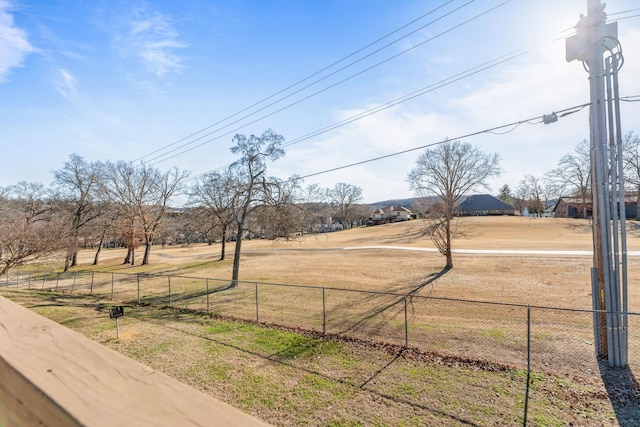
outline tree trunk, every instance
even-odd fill
[[[71,255],[70,253],[71,251],[70,247],[67,251],[65,258],[65,262],[63,270],[63,273],[68,271],[70,267],[70,263]]]
[[[7,264],[2,264],[1,268],[0,269],[0,276],[4,276],[2,275],[8,274],[8,272],[11,267],[11,265]]]
[[[226,242],[227,228],[225,225],[222,230],[221,237],[221,255],[219,260],[221,260],[221,261],[225,259],[226,251]]]
[[[145,243],[145,248],[142,263],[142,265],[147,265],[149,262],[149,258],[151,247],[151,242],[148,238]]]
[[[99,261],[99,257],[102,247],[102,242],[98,247],[98,248],[95,254],[93,264],[91,265],[98,265]]]
[[[241,248],[243,229],[243,223],[239,223],[237,229],[237,233],[234,256],[232,275],[232,282],[231,286],[236,288],[239,275],[240,256],[241,252]]]
[[[106,229],[104,229],[101,236],[99,243],[98,248],[94,257],[94,260],[93,265],[98,265],[99,260],[99,256],[106,237]]]
[[[124,260],[123,264],[127,264],[131,263],[132,265],[132,255],[133,249],[131,248],[126,248],[128,249],[127,254]]]
[[[445,233],[446,231],[446,268],[449,269],[453,268],[453,264],[451,246],[451,220],[448,216],[446,219],[445,227],[446,227]]]

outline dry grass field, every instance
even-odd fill
[[[240,280],[332,288],[327,297],[329,339],[309,330],[323,329],[318,323],[306,324],[304,314],[314,315],[322,301],[315,290],[294,291],[284,287],[262,285],[260,322],[292,326],[270,328],[232,318],[252,318],[253,287],[242,285],[236,290],[221,292],[212,305],[228,308],[221,319],[179,309],[181,288],[194,285],[171,280],[174,308],[128,305],[119,341],[113,335],[113,325],[103,319],[111,303],[108,298],[19,291],[7,286],[1,293],[102,343],[275,424],[343,426],[374,425],[463,425],[484,426],[521,424],[524,407],[526,347],[526,310],[518,306],[469,303],[449,299],[590,310],[590,265],[591,233],[588,221],[549,218],[475,217],[460,219],[460,235],[454,242],[455,250],[496,250],[510,253],[454,253],[454,269],[443,271],[444,259],[423,234],[423,222],[413,221],[275,241],[257,240],[243,242]],[[588,313],[533,308],[533,370],[528,425],[640,425],[640,392],[631,371],[603,375],[593,355],[591,317]],[[219,261],[219,245],[153,247],[150,266],[123,266],[124,250],[103,251],[100,265],[92,269],[93,252],[82,251],[79,269],[119,273],[155,273],[228,280],[231,275],[231,260]],[[361,294],[338,289],[414,294],[407,309],[411,315],[410,349],[379,343],[384,341],[402,344],[403,340],[378,339],[403,330],[402,305],[376,295],[362,299]],[[640,311],[640,291],[636,285],[640,272],[640,256],[628,257],[630,311]],[[640,227],[628,222],[628,250],[640,251]],[[634,357],[640,349],[640,334],[632,332]],[[336,332],[366,340],[339,338]],[[420,342],[430,344],[425,352]]]
[[[309,285],[380,291],[405,292],[412,290],[443,270],[444,260],[440,253],[415,250],[402,250],[397,248],[434,250],[432,243],[424,234],[424,223],[419,220],[357,229],[338,232],[303,236],[293,240],[253,240],[244,242],[239,280]],[[591,255],[532,254],[524,253],[484,254],[454,253],[454,268],[431,283],[421,291],[431,296],[582,309],[591,309],[590,282]],[[460,219],[460,235],[453,243],[454,251],[468,249],[526,251],[590,251],[592,247],[590,225],[587,220],[543,218],[502,217],[469,217]],[[123,250],[103,251],[100,269],[123,272],[157,272],[226,279],[231,276],[233,242],[227,244],[227,260],[219,261],[219,245],[202,245],[154,247],[151,253],[151,264],[145,268],[120,265],[126,254]],[[640,288],[633,285],[635,278],[640,278],[640,255],[628,258],[630,302],[630,311],[640,311]],[[628,251],[640,251],[640,224],[629,222],[627,236]],[[93,260],[93,253],[86,251],[81,254],[80,263],[86,267]]]

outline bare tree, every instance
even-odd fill
[[[102,167],[103,178],[101,182],[106,193],[119,211],[119,219],[117,223],[128,250],[124,263],[135,264],[135,249],[144,241],[145,249],[142,265],[148,265],[151,246],[167,209],[169,200],[181,190],[183,182],[190,173],[174,168],[167,172],[162,172],[157,168],[144,164],[135,167],[124,161],[114,163],[107,163]]]
[[[591,195],[591,171],[590,146],[588,140],[582,140],[576,147],[573,153],[564,155],[558,162],[558,167],[547,173],[546,177],[556,189],[555,193],[563,193],[580,197],[582,202],[582,218],[587,218],[587,202]]]
[[[542,178],[543,199],[546,207],[552,201],[558,202],[556,201],[563,196],[563,190],[556,184],[555,180],[549,178],[549,176],[545,174]]]
[[[528,173],[520,182],[518,186],[518,194],[522,196],[529,214],[536,216],[541,216],[546,209],[542,200],[544,189],[540,179]]]
[[[96,237],[99,235],[96,251],[92,265],[98,265],[101,251],[107,237],[107,233],[114,228],[114,225],[118,219],[118,210],[113,208],[107,201],[99,202],[98,210],[103,213],[95,220],[93,227],[96,231],[95,233]]]
[[[284,151],[281,146],[285,138],[268,129],[260,137],[253,135],[247,137],[241,134],[236,134],[233,139],[234,144],[231,148],[232,153],[240,155],[240,159],[235,162],[228,168],[236,183],[233,195],[232,211],[237,230],[237,236],[235,244],[233,269],[232,274],[232,286],[236,286],[238,281],[242,240],[249,215],[259,206],[269,202],[274,184],[273,180],[269,180],[267,176],[267,160],[275,160],[284,155]]]
[[[513,204],[514,208],[518,210],[522,215],[526,208],[529,191],[527,186],[520,185],[523,183],[521,181],[517,187],[516,186],[515,192],[515,196],[513,200]]]
[[[117,212],[117,221],[114,221],[114,227],[122,239],[127,250],[127,254],[122,264],[135,264],[135,251],[141,244],[141,233],[138,217],[137,207],[142,203],[143,189],[137,182],[136,169],[127,162],[120,161],[116,163],[108,162],[100,165],[100,172],[101,176],[99,181],[104,195],[108,198],[109,202]]]
[[[640,137],[631,132],[629,132],[623,136],[623,152],[625,179],[628,183],[634,186],[637,193],[637,208],[636,219],[640,219]]]
[[[217,219],[216,223],[210,222],[211,225],[217,225],[220,231],[221,247],[221,252],[220,261],[225,259],[227,232],[229,227],[234,221],[233,209],[232,210],[237,183],[235,178],[231,171],[227,170],[226,172],[211,172],[204,174],[198,178],[192,188],[190,193],[191,203],[203,206],[208,214]]]
[[[416,161],[416,166],[407,177],[411,187],[423,197],[436,196],[440,199],[437,209],[432,209],[430,216],[431,220],[431,236],[438,249],[446,258],[446,268],[452,268],[453,264],[451,248],[451,242],[455,234],[455,227],[452,223],[457,208],[463,197],[478,188],[487,186],[486,182],[488,178],[500,175],[499,156],[495,154],[486,154],[470,144],[459,141],[448,141],[433,149],[425,151]]]
[[[338,182],[333,188],[327,190],[327,199],[336,207],[338,215],[341,218],[344,228],[351,228],[352,224],[357,216],[358,212],[356,204],[362,201],[362,190],[360,187],[342,182]]]
[[[299,189],[300,180],[295,177],[285,181],[271,179],[272,183],[268,194],[269,198],[265,204],[258,211],[260,224],[262,231],[260,234],[268,238],[276,238],[281,237],[287,240],[302,232],[304,220],[304,208],[298,205],[297,201],[300,199]]]
[[[139,169],[141,176],[141,182],[147,183],[141,205],[137,208],[141,221],[144,234],[145,249],[142,262],[142,265],[148,265],[151,247],[160,225],[165,217],[169,202],[173,196],[179,195],[183,188],[183,182],[189,175],[189,171],[181,171],[177,168],[173,168],[165,173],[157,169],[147,165],[143,165]]]
[[[97,176],[93,164],[86,162],[80,155],[72,154],[64,164],[63,168],[54,172],[54,186],[59,190],[60,206],[70,218],[70,234],[68,240],[68,245],[64,268],[65,273],[71,267],[76,266],[80,232],[83,227],[100,216],[101,212],[96,205]]]
[[[300,206],[303,207],[303,217],[304,227],[306,231],[313,231],[315,223],[322,221],[320,219],[326,209],[327,191],[317,184],[310,184],[300,191]]]
[[[49,192],[41,183],[34,183],[20,182],[14,186],[4,189],[0,193],[0,275],[6,274],[13,267],[57,254],[65,245],[66,228],[60,216],[56,216],[49,201]]]

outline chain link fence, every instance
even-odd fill
[[[0,282],[0,286],[54,291],[64,293],[88,295],[110,299],[115,303],[160,305],[194,310],[251,321],[293,327],[413,348],[447,357],[507,367],[530,372],[567,377],[598,374],[600,366],[595,355],[593,321],[594,311],[454,299],[417,295],[296,285],[222,280],[196,277],[94,271],[62,273],[17,273]],[[628,312],[628,363],[630,372],[638,372],[640,368],[640,314]],[[526,408],[530,399],[523,398],[526,424]],[[528,396],[528,381],[522,385]]]

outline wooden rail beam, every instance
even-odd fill
[[[89,426],[93,427],[134,426],[230,426],[234,427],[267,426],[267,424],[163,374],[124,356],[0,296],[0,426]]]

